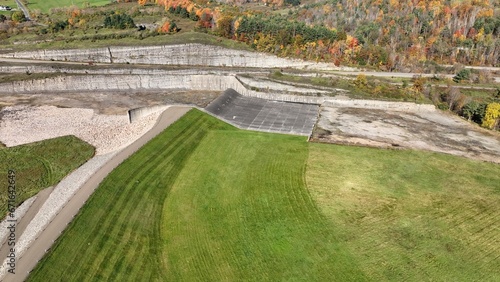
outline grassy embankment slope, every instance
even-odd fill
[[[444,155],[407,151],[392,151],[307,143],[303,137],[240,131],[197,111],[191,111],[121,165],[103,182],[49,254],[31,275],[30,281],[82,281],[113,279],[119,281],[239,281],[243,280],[264,281],[289,280],[324,281],[402,280],[416,281],[446,278],[466,281],[475,276],[494,281],[499,271],[493,267],[499,253],[497,239],[500,232],[495,226],[500,210],[494,203],[499,201],[500,166],[493,164],[481,163]],[[459,230],[474,231],[475,240]],[[444,273],[449,266],[451,273]]]
[[[15,170],[16,174],[16,200],[18,204],[33,196],[43,189],[56,184],[69,173],[90,159],[94,154],[94,148],[89,144],[73,136],[65,136],[39,142],[7,148],[0,145],[0,179],[4,179],[7,184],[7,174],[9,169]],[[0,215],[4,216],[7,210],[7,185],[0,185]]]
[[[27,8],[30,10],[39,10],[44,13],[49,13],[52,8],[63,8],[73,6],[75,6],[79,8],[83,8],[93,6],[101,6],[106,5],[112,3],[108,0],[70,0],[72,1],[66,0],[61,1],[59,0],[34,0],[28,2]]]
[[[126,37],[118,39],[80,40],[78,34],[74,35],[74,40],[68,42],[59,40],[52,40],[45,42],[40,42],[36,44],[16,44],[7,40],[0,42],[0,48],[11,49],[17,51],[30,51],[42,49],[54,50],[67,49],[98,48],[112,46],[141,46],[170,45],[192,43],[220,46],[232,49],[252,51],[250,47],[242,43],[227,39],[222,39],[213,35],[192,31],[188,31],[170,35],[162,35],[144,38],[144,39],[133,37],[133,35],[141,33],[134,30],[118,31],[107,29],[101,29],[98,34],[104,34],[123,33],[130,34],[132,37]],[[43,40],[36,36],[23,34],[22,38],[16,38],[16,40]]]

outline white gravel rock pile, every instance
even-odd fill
[[[160,114],[166,107],[133,123],[129,123],[128,115],[105,115],[95,113],[92,109],[70,108],[60,108],[52,106],[47,106],[33,107],[21,105],[5,107],[0,113],[0,141],[9,147],[67,135],[74,135],[83,140],[96,147],[96,154],[101,155],[122,148],[131,143],[150,129],[155,123]]]
[[[15,215],[14,219],[17,219],[17,224],[24,215],[25,215],[29,208],[33,203],[36,200],[37,196],[34,196],[26,200],[15,210],[14,215]],[[8,226],[11,224],[7,220],[13,219],[8,216],[0,223],[0,242],[3,242],[7,237],[10,233]]]

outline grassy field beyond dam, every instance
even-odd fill
[[[498,279],[499,235],[500,201],[500,166],[441,154],[373,149],[309,143],[302,137],[239,130],[199,111],[192,110],[123,163],[104,180],[51,250],[32,273],[28,281],[195,281],[266,281],[289,280],[312,281],[408,281],[439,280],[468,281],[472,280],[493,281]]]

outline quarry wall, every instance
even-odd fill
[[[262,53],[230,49],[218,46],[191,43],[186,44],[155,46],[115,47],[84,49],[52,50],[42,50],[10,53],[0,55],[1,57],[43,60],[84,62],[106,63],[180,65],[201,66],[219,66],[254,68],[292,68],[326,70],[352,70],[352,68],[346,67],[337,67],[332,64],[310,62],[297,59],[287,59]]]
[[[106,68],[102,66],[87,66],[83,69],[73,68],[69,68],[61,66],[26,65],[8,66],[4,66],[0,65],[0,73],[45,73],[58,74],[56,73],[65,74],[107,74],[109,75],[114,74],[118,75],[131,74],[152,75],[191,74],[218,74],[227,75],[230,73],[235,73],[235,71],[211,70],[196,69],[190,68],[191,69],[168,70],[163,69],[133,68],[119,67],[121,68]],[[256,73],[265,73],[262,71],[257,71],[246,70],[243,72],[249,74]]]
[[[435,106],[428,104],[418,104],[406,102],[394,102],[384,101],[368,100],[346,99],[326,99],[322,104],[322,106],[339,107],[361,108],[368,109],[376,109],[396,111],[409,112],[420,112],[435,111]]]
[[[332,97],[319,97],[261,92],[249,89],[242,84],[237,76],[225,75],[195,74],[191,75],[183,74],[174,74],[170,75],[160,74],[141,75],[137,74],[127,74],[125,75],[68,75],[36,80],[8,82],[0,85],[0,94],[29,93],[77,92],[94,91],[135,91],[181,89],[207,91],[223,91],[227,89],[233,89],[243,95],[271,100],[300,103],[315,104],[334,107],[346,107],[380,109],[410,112],[435,111],[434,105],[425,105],[410,103],[365,100],[343,99]],[[131,116],[141,116],[138,111]]]

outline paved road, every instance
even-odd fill
[[[20,0],[15,0],[17,5],[19,9],[21,9],[24,14],[26,19],[29,20],[31,20],[30,15],[28,10]]]
[[[22,234],[31,221],[35,216],[38,212],[53,190],[52,186],[41,191],[37,194],[37,198],[35,200],[28,209],[22,218],[19,219],[16,225],[15,234],[16,234],[16,238],[20,238]],[[7,243],[7,237],[6,237],[0,248],[0,258],[6,258],[9,253],[10,247]]]
[[[10,282],[11,281],[24,281],[28,276],[30,271],[35,267],[37,263],[44,255],[61,233],[71,221],[85,202],[106,176],[115,168],[126,159],[150,140],[161,132],[171,124],[184,115],[192,107],[176,106],[172,106],[164,111],[160,116],[153,128],[133,143],[119,152],[90,178],[78,191],[73,197],[32,244],[17,261],[16,268],[16,274],[7,273],[2,281]]]

